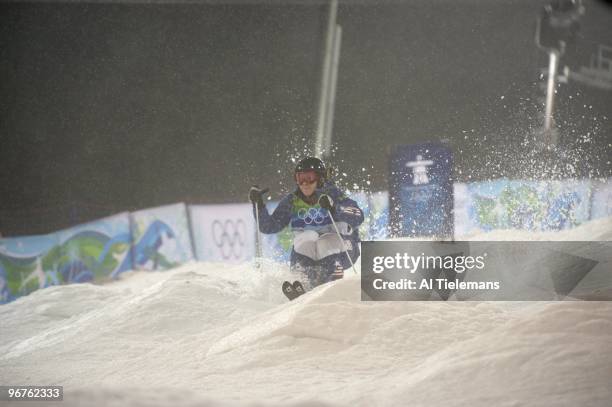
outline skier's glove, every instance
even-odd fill
[[[254,185],[250,188],[249,195],[249,199],[252,203],[256,204],[261,208],[264,204],[263,199],[263,195],[267,193],[269,190],[268,188],[262,189],[255,185]]]
[[[318,202],[320,207],[329,210],[327,211],[333,212],[334,208],[334,202],[332,198],[328,195],[326,194],[322,194],[319,198]]]

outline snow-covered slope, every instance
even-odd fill
[[[612,395],[612,302],[565,302],[561,303],[487,302],[455,303],[421,302],[361,302],[359,277],[349,272],[346,279],[322,286],[289,303],[279,291],[280,282],[291,277],[285,265],[268,264],[261,273],[246,265],[200,264],[187,265],[167,272],[136,272],[126,274],[121,280],[107,285],[71,285],[43,289],[0,308],[0,384],[62,384],[66,392],[61,406],[190,405],[231,406],[235,405],[416,406],[609,406]],[[612,240],[612,219],[603,219],[564,233],[544,234],[504,231],[469,238],[491,240]]]

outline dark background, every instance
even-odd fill
[[[0,3],[0,231],[4,236],[43,233],[115,213],[182,201],[189,203],[246,202],[248,187],[254,183],[271,187],[274,198],[292,188],[291,175],[295,160],[311,150],[314,140],[328,6],[320,2],[211,3],[156,4]],[[340,2],[337,19],[343,30],[334,127],[335,154],[328,162],[338,170],[340,184],[376,191],[387,189],[387,155],[392,146],[439,139],[448,143],[456,152],[455,179],[463,182],[501,177],[525,177],[534,158],[532,146],[524,143],[541,128],[544,95],[541,69],[547,67],[547,56],[533,44],[537,17],[544,1],[424,1]],[[557,118],[562,149],[575,168],[562,176],[610,176],[612,92],[569,82],[559,86]],[[575,69],[587,65],[599,42],[612,46],[612,9],[605,3],[587,0],[580,32],[561,62]]]

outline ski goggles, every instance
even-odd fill
[[[297,172],[295,175],[295,179],[297,184],[300,185],[311,184],[319,181],[320,178],[318,174],[314,171],[305,171],[303,172]]]

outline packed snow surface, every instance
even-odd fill
[[[103,285],[84,284],[50,287],[0,307],[0,385],[63,385],[65,393],[61,406],[197,405],[202,406],[266,405],[373,406],[609,406],[612,399],[612,302],[360,302],[360,278],[349,271],[345,279],[319,287],[290,303],[279,290],[282,280],[293,278],[285,265],[267,264],[258,272],[250,264],[234,265],[195,263],[165,272],[128,272],[118,281]],[[468,238],[480,240],[612,240],[612,218],[593,222],[570,231],[551,234],[503,231]],[[29,404],[15,401],[15,407]]]

